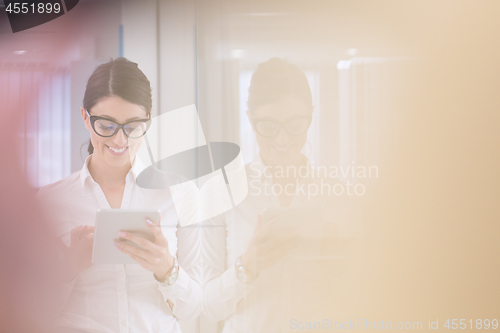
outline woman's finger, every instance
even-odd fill
[[[86,240],[88,234],[93,233],[94,233],[95,229],[95,226],[82,225],[77,227],[76,227],[71,230],[71,244],[75,244],[79,241],[85,241],[85,238]]]
[[[297,238],[287,240],[287,241],[276,245],[269,250],[265,252],[265,254],[261,256],[260,260],[262,269],[269,267],[273,265],[288,254],[288,252],[297,247],[300,243],[300,237],[295,237]]]
[[[154,250],[154,249],[156,245],[152,242],[146,239],[131,232],[123,231],[123,230],[119,232],[119,236],[121,239],[125,239],[130,241],[140,246],[145,249]]]
[[[275,217],[269,220],[264,223],[263,218],[260,214],[259,217],[257,225],[259,232],[265,234],[273,227],[273,223],[277,220],[276,219]]]
[[[266,268],[271,266],[287,255],[287,253],[293,249],[298,246],[299,242],[297,241],[293,241],[287,243],[283,245],[282,246],[278,251],[267,253],[267,255],[262,258],[262,268]]]
[[[68,246],[66,246],[66,244],[60,239],[62,238],[56,237],[55,238],[55,242],[57,247],[62,251],[68,250]]]
[[[261,216],[259,213],[258,218],[258,219],[255,229],[257,230],[262,226],[263,222],[262,214]]]
[[[298,244],[302,238],[292,233],[288,233],[290,234],[285,234],[264,243],[259,247],[259,251],[264,254],[271,253],[285,253],[290,249],[290,244],[294,245],[292,248],[296,246],[293,244]]]
[[[79,240],[81,231],[83,226],[79,226],[72,229],[71,228],[70,236],[71,244],[74,244]]]
[[[151,266],[149,262],[138,256],[128,251],[124,250],[122,252],[126,254],[139,264],[144,268],[148,270],[152,269],[151,268]]]
[[[89,235],[94,235],[95,227],[91,226],[89,226],[83,225],[79,235],[79,240],[83,242],[85,242],[89,239]]]
[[[85,240],[88,233],[90,233],[90,227],[86,225],[82,225],[84,226],[80,226],[80,228],[78,236],[78,240],[83,241]]]
[[[154,254],[154,255],[159,256],[164,255],[167,247],[162,245],[163,244],[156,244],[142,237],[130,232],[120,231],[119,236],[124,239],[128,240],[138,245]]]
[[[150,230],[152,230],[153,233],[155,238],[155,243],[162,245],[163,245],[167,242],[166,239],[163,234],[162,229],[161,231],[160,220],[158,224],[158,225],[149,219],[147,219],[146,222],[146,224]]]
[[[275,236],[281,233],[288,232],[291,230],[294,230],[294,228],[282,223],[276,223],[279,221],[275,218],[270,219],[270,220],[263,224],[259,231],[259,237],[263,239],[267,239],[277,237]]]
[[[298,227],[281,223],[275,223],[274,224],[275,220],[271,220],[266,226],[267,226],[266,233],[263,237],[263,239],[272,239],[276,237],[278,235],[285,234],[293,234],[297,233],[298,229]]]
[[[94,237],[94,233],[90,233],[88,234],[87,234],[86,238],[86,242],[87,248],[92,247],[93,245]]]
[[[118,240],[115,240],[115,245],[120,251],[133,254],[143,259],[149,263],[154,264],[158,261],[158,258],[154,256],[151,252],[126,243]]]
[[[297,234],[295,230],[285,229],[274,229],[269,231],[268,230],[267,234],[263,235],[260,238],[260,243],[276,243],[297,236]]]

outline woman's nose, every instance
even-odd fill
[[[124,133],[123,129],[121,129],[115,134],[113,142],[118,146],[121,147],[125,146],[128,142],[128,138]]]
[[[288,143],[289,139],[289,138],[288,134],[284,128],[281,128],[275,140],[276,143],[280,144],[284,144]]]

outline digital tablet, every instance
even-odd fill
[[[160,216],[159,210],[140,210],[118,209],[103,209],[97,211],[96,218],[94,239],[92,261],[95,264],[135,264],[136,262],[126,254],[119,251],[114,244],[115,240],[119,238],[119,232],[122,230],[134,233],[154,242],[154,236],[152,232],[148,227],[145,222],[148,218],[157,224]],[[128,242],[134,245],[134,243]]]

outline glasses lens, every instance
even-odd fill
[[[275,122],[266,120],[261,121],[257,122],[256,127],[257,132],[262,136],[266,137],[270,137],[275,136],[278,132],[280,128],[279,124]]]
[[[99,119],[95,121],[94,126],[96,133],[102,136],[111,136],[115,133],[118,126],[115,122],[108,120],[103,119]]]
[[[309,124],[309,123],[308,119],[303,118],[299,118],[291,121],[286,124],[286,129],[289,134],[294,135],[300,135],[304,133],[308,130]]]
[[[124,126],[124,130],[127,136],[131,138],[138,138],[143,136],[146,132],[148,128],[149,122],[131,122]]]

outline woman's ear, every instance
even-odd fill
[[[81,112],[82,118],[84,122],[86,128],[90,131],[90,120],[88,116],[87,115],[86,111],[82,106],[81,108]]]
[[[251,113],[248,109],[246,112],[246,114],[248,119],[251,125],[253,133],[254,131],[255,133],[255,130],[253,126],[253,124],[251,120]]]

